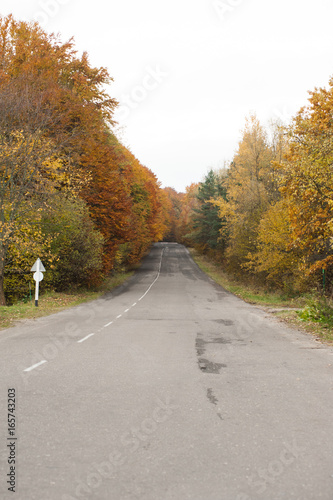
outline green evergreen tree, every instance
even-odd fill
[[[194,209],[193,225],[194,231],[191,235],[192,241],[204,252],[211,250],[224,250],[226,242],[221,237],[221,230],[223,222],[219,216],[219,212],[218,207],[212,202],[218,198],[226,198],[225,175],[210,170],[203,181],[200,185],[198,191],[197,198],[200,204],[198,208]]]

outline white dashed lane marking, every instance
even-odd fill
[[[151,285],[149,287],[145,293],[140,297],[138,301],[144,300],[143,299],[149,292],[154,285],[156,283],[160,276],[161,270],[162,261],[164,250],[163,251],[161,257],[158,273],[155,279]]]
[[[48,362],[45,360],[42,361],[24,370],[24,372],[30,372],[35,369],[44,364]]]
[[[77,342],[80,343],[81,343],[85,341],[96,334],[93,333],[89,335],[82,339]]]
[[[139,298],[137,302],[133,303],[133,305],[124,311],[124,313],[117,316],[115,320],[122,318],[123,314],[129,312],[132,308],[136,306],[138,302],[142,300],[146,296],[157,281],[159,278],[161,273],[161,269],[163,256],[165,249],[162,250],[159,266],[158,273],[155,279],[144,294]],[[39,367],[48,362],[47,360],[44,360],[24,370],[24,372],[29,372]],[[93,333],[89,335],[78,341],[76,342],[78,343],[82,343],[84,342],[95,335],[95,333]],[[113,321],[112,321],[103,326],[106,328],[110,326],[115,322]],[[100,329],[96,332],[99,332],[103,329]]]

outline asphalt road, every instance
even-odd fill
[[[155,245],[139,271],[124,287],[100,300],[0,332],[1,368],[0,429],[0,497],[21,500],[133,500],[204,500],[333,500],[333,381],[332,374],[333,350],[318,343],[311,336],[287,328],[262,310],[245,303],[216,285],[199,270],[184,247],[170,243]],[[15,389],[15,409],[11,406],[10,419],[15,414],[16,422],[14,437],[8,434],[7,415],[8,389]],[[9,457],[15,461],[12,477],[15,493],[8,491]]]

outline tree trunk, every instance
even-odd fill
[[[6,301],[4,291],[3,281],[3,276],[0,276],[0,306],[4,306],[6,305]]]
[[[6,305],[6,301],[4,291],[4,272],[5,264],[4,266],[5,260],[5,254],[4,249],[0,247],[0,306],[4,306]]]
[[[0,306],[5,306],[6,304],[6,300],[5,293],[3,288],[4,282],[3,284],[4,278],[4,270],[1,271],[1,268],[0,271]],[[2,264],[0,262],[0,268],[4,266],[1,266],[1,265]]]

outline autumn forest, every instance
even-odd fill
[[[38,255],[48,269],[42,287],[58,291],[79,287],[95,288],[109,275],[137,265],[155,241],[177,241],[211,257],[227,272],[239,279],[289,293],[300,293],[316,289],[331,293],[333,269],[332,237],[333,231],[333,78],[326,89],[315,89],[309,93],[309,99],[288,126],[276,121],[265,129],[254,114],[248,116],[238,147],[231,162],[220,169],[211,169],[200,183],[189,186],[184,194],[162,187],[154,173],[141,163],[121,141],[115,131],[114,112],[118,104],[104,89],[113,82],[106,68],[93,68],[86,53],[78,57],[73,40],[63,43],[57,36],[48,34],[36,23],[19,22],[11,16],[0,18],[0,173],[0,306],[26,297],[32,278],[30,269]]]

